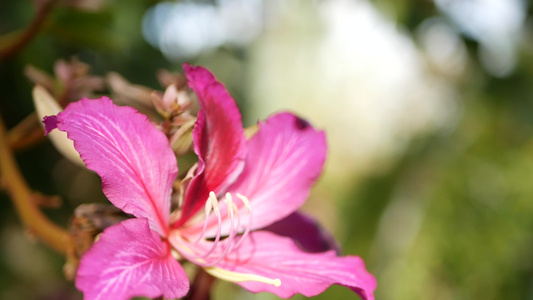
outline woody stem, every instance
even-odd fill
[[[2,186],[8,193],[11,197],[15,208],[22,221],[32,233],[49,246],[54,249],[62,253],[66,253],[71,248],[72,242],[70,235],[67,231],[51,222],[40,210],[34,201],[32,201],[33,194],[26,182],[23,178],[12,153],[9,147],[6,128],[0,115],[0,177],[2,181]]]
[[[40,31],[41,27],[46,20],[53,7],[60,1],[57,0],[50,0],[45,2],[38,6],[38,10],[32,22],[16,39],[13,43],[6,48],[0,51],[0,61],[8,58],[16,54],[26,46],[34,38],[36,34]]]
[[[212,286],[216,279],[216,278],[205,272],[203,268],[199,268],[199,269],[193,282],[190,290],[188,294],[182,299],[187,300],[210,300],[210,291]]]
[[[28,148],[41,141],[45,139],[44,132],[42,128],[40,127],[38,118],[35,112],[33,112],[20,122],[15,127],[11,128],[7,136],[7,140],[10,148],[13,151],[22,150]]]

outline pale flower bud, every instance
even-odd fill
[[[40,85],[36,85],[34,88],[32,93],[35,107],[38,118],[41,120],[46,116],[56,115],[62,111],[61,107],[55,99]],[[74,149],[73,141],[67,138],[66,132],[57,130],[49,133],[48,136],[52,143],[59,152],[71,161],[81,166],[86,167],[75,148]],[[40,125],[44,128],[44,124]]]

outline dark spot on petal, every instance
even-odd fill
[[[295,122],[295,126],[300,130],[304,130],[311,126],[310,125],[307,121],[298,117],[296,117]]]

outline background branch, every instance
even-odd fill
[[[12,151],[22,150],[30,147],[44,140],[45,139],[44,132],[39,123],[39,121],[35,112],[33,112],[24,119],[16,125],[16,126],[9,130],[7,137],[8,145]]]
[[[10,57],[18,52],[24,48],[34,37],[38,33],[40,29],[42,24],[44,23],[52,9],[59,0],[50,0],[45,2],[38,6],[38,10],[36,15],[32,22],[19,36],[13,43],[5,49],[0,52],[0,60],[4,60]]]
[[[64,254],[66,254],[72,247],[72,239],[67,231],[51,222],[40,210],[37,204],[33,199],[34,192],[32,192],[23,178],[9,147],[6,128],[0,115],[0,177],[2,180],[2,186],[10,195],[16,210],[23,223],[26,225],[30,232],[52,248]]]

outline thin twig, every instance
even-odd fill
[[[9,146],[12,151],[23,150],[29,148],[42,141],[45,140],[44,131],[40,126],[39,121],[35,112],[33,112],[20,122],[16,126],[9,130],[7,137]]]
[[[52,9],[58,1],[56,0],[49,0],[44,3],[38,7],[37,13],[35,17],[30,24],[19,36],[14,43],[6,49],[0,52],[0,61],[8,58],[19,52],[21,50],[30,42],[39,31],[41,29],[41,25],[45,22],[48,16]]]
[[[30,232],[52,248],[62,253],[66,254],[72,247],[72,239],[67,231],[51,222],[40,210],[36,204],[32,199],[33,194],[22,176],[8,145],[6,128],[0,115],[0,177],[2,180],[2,185],[10,195],[16,210],[23,223],[27,226]]]

